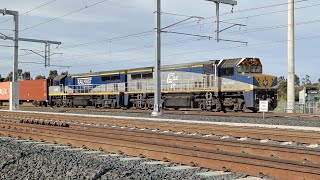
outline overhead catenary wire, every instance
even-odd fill
[[[119,53],[127,52],[144,49],[153,47],[153,45],[146,45],[141,48],[129,48],[125,49],[117,50],[110,52],[106,53],[105,51],[99,53],[99,52],[87,54],[80,54],[67,57],[65,57],[58,59],[53,59],[52,62],[55,62],[68,60],[77,59],[77,62],[79,59],[77,58],[95,57],[100,56],[111,55]],[[191,39],[181,41],[177,41],[173,43],[164,43],[163,45],[165,46],[172,45],[189,42],[193,42],[206,39],[208,38],[199,39],[195,38],[191,38]],[[253,32],[268,30],[273,29],[277,29],[287,27],[287,25],[276,25],[278,26],[264,27],[256,28],[256,31]],[[301,22],[295,23],[298,25],[302,25],[314,23],[318,23],[320,22],[319,18],[318,20],[314,20]],[[248,31],[244,32],[231,34],[231,35],[238,34],[245,34],[249,32],[255,30],[253,29],[249,29]]]
[[[34,8],[23,13],[19,14],[19,16],[22,16],[36,10],[48,5],[53,3],[54,2],[59,0],[51,0],[47,2],[38,6],[37,6]],[[7,22],[11,19],[6,19],[8,20],[0,21],[0,24],[3,23]]]
[[[140,50],[153,47],[153,45],[146,45],[141,48],[131,48],[119,50],[117,50],[107,53],[105,51],[96,53],[84,54],[80,54],[67,57],[60,58],[59,60],[54,60],[54,59],[51,61],[59,61],[70,60],[76,58],[92,57],[104,55],[108,55],[120,53],[133,51],[138,50]],[[250,29],[244,32],[238,32],[228,33],[224,33],[227,35],[235,35],[246,34],[252,32],[257,32],[271,30],[279,29],[287,27],[288,26],[287,24],[285,25],[268,26]],[[171,43],[164,43],[161,45],[165,46],[172,45],[189,42],[194,42],[202,40],[209,40],[211,39],[206,36],[204,36],[204,37],[200,39],[196,38],[192,38],[187,40],[178,41]],[[299,22],[295,24],[298,26],[315,23],[320,23],[320,19],[316,19],[318,20],[314,20]],[[225,36],[223,37],[227,37],[229,36]]]
[[[103,3],[107,1],[112,1],[110,0],[103,0],[99,1],[89,5],[86,5],[86,6],[70,12],[60,16],[54,18],[40,23],[38,24],[33,25],[25,28],[19,31],[21,32],[29,30],[34,28],[48,23],[62,18],[79,12],[84,10],[95,6]]]
[[[153,47],[153,45],[146,45],[141,48],[130,48],[118,50],[107,53],[105,51],[96,53],[84,54],[80,54],[67,57],[60,58],[58,61],[69,60],[71,59],[80,58],[91,57],[105,55],[109,54],[114,54],[123,52],[127,52],[144,49]],[[246,34],[250,32],[256,32],[260,31],[273,30],[287,27],[287,24],[283,25],[279,25],[273,26],[260,27],[251,29],[248,29],[244,32],[233,32],[225,33],[223,34],[229,35],[233,35]],[[208,39],[209,38],[204,38],[202,39],[191,39],[180,41],[175,42],[170,44],[171,43],[165,43],[163,44],[164,46],[182,43],[191,42]],[[320,19],[316,19],[318,20],[314,20],[299,22],[295,24],[298,26],[307,24],[318,23],[320,22]],[[33,54],[31,53],[26,53],[28,54],[20,55],[21,56],[25,56]],[[112,38],[115,39],[120,39],[120,36],[116,38]],[[122,36],[121,38],[127,37],[130,35],[126,36]],[[8,57],[9,60],[12,57]],[[58,60],[51,60],[53,61],[57,61]],[[134,34],[137,35],[139,34]]]
[[[130,34],[113,38],[102,40],[94,41],[83,43],[76,44],[72,45],[64,46],[59,47],[58,49],[68,48],[72,48],[82,46],[91,45],[97,43],[102,43],[110,41],[122,40],[127,38],[131,38],[136,36],[139,37],[139,35],[148,34],[152,34],[153,32],[153,30],[149,30],[151,31],[146,31]],[[236,13],[245,12],[262,9],[274,7],[289,4],[287,3],[279,3],[281,4],[276,4],[254,8],[245,9],[241,10],[235,11],[232,13],[226,13],[220,15],[222,16]],[[196,22],[198,22],[198,20],[190,22],[189,22],[181,24],[182,25],[177,25],[177,28],[173,28],[174,30],[179,29],[178,27],[183,25],[184,24],[188,24]],[[298,0],[300,1],[296,1],[296,3],[305,2],[311,0]],[[210,17],[204,18],[205,20],[214,18],[216,16],[212,16]],[[162,12],[165,14],[175,14],[173,13],[168,13]],[[239,18],[240,19],[247,18],[249,17],[246,17],[248,16]],[[181,16],[190,17],[192,16],[181,15]],[[251,17],[255,17],[258,15],[254,15]],[[49,23],[46,21],[42,23]],[[279,13],[278,11],[276,12],[272,12],[275,13]],[[283,12],[287,11],[288,10],[284,10]],[[56,19],[52,19],[51,21],[55,20]],[[264,14],[262,15],[266,15],[268,14]],[[238,18],[235,19],[232,20],[234,20],[238,19]],[[70,16],[70,13],[66,13],[69,14]]]
[[[256,47],[264,45],[271,45],[281,43],[286,43],[289,41],[287,40],[278,40],[276,41],[271,41],[260,43],[251,44],[246,46],[239,45],[237,46],[232,46],[221,48],[211,49],[196,51],[192,51],[180,53],[176,53],[167,55],[164,56],[164,58],[168,57],[172,57],[176,56],[192,54],[201,53],[210,51],[214,51],[229,50],[241,48]],[[114,61],[110,61],[102,63],[90,64],[83,65],[71,66],[71,68],[92,67],[93,66],[99,65],[103,65],[108,64],[114,62],[120,63],[127,62],[138,61],[145,60],[149,60],[153,58],[153,56],[149,56],[151,57],[145,57],[130,59],[118,60]],[[303,40],[320,38],[320,35],[316,35],[312,36],[296,38],[297,41],[301,41]]]
[[[89,5],[74,11],[68,13],[58,17],[43,22],[26,28],[20,31],[20,32],[23,31],[45,24],[64,17],[75,13],[91,7],[102,3],[110,0],[103,0],[90,5]],[[278,3],[280,4],[275,4],[271,5],[263,6],[255,8],[251,8],[235,11],[231,13],[227,13],[221,14],[221,16],[231,14],[242,12],[246,12],[249,11],[262,9],[274,7],[283,5],[287,5],[289,3]],[[86,43],[77,44],[68,46],[64,46],[64,48],[71,47],[76,47],[78,46],[91,44],[96,42],[98,43],[114,40],[118,40],[122,37],[118,37],[116,38],[90,42]],[[26,12],[27,13],[40,8],[53,2],[58,0],[52,0],[31,10]],[[126,36],[129,37],[136,35],[147,33],[151,33],[150,34],[154,31],[146,31],[144,32],[136,33],[123,36],[124,39]],[[311,0],[298,0],[300,1],[296,1],[295,3],[305,2]],[[177,15],[179,14],[162,12],[162,13],[167,14]],[[215,17],[216,16],[213,16],[209,17],[204,19],[210,19]],[[233,20],[245,18],[249,18],[247,17],[240,17],[242,18],[231,19]],[[180,15],[186,17],[188,15]],[[255,15],[251,17],[255,17],[258,15]],[[283,12],[288,11],[286,10],[284,11],[280,11]],[[188,24],[191,23],[193,22],[188,22]],[[275,13],[279,13],[277,12],[272,12]],[[188,17],[192,17],[190,16],[188,16]],[[267,14],[262,14],[265,15]]]
[[[146,31],[142,32],[131,34],[126,35],[108,39],[90,42],[77,44],[73,45],[65,46],[58,48],[57,49],[73,48],[81,46],[85,46],[108,42],[113,41],[126,40],[124,39],[131,38],[140,37],[148,34],[148,35],[153,33],[153,31]],[[282,10],[280,11],[276,11],[267,13],[257,14],[250,16],[251,17],[255,17],[267,15],[284,12],[289,11],[287,10]],[[300,7],[294,8],[298,10],[299,9],[309,8],[311,7],[320,6],[320,2],[319,4],[311,5]],[[273,7],[277,5],[284,5],[289,3],[280,3],[282,4],[277,4],[273,5],[265,6],[264,7],[265,8]],[[243,17],[235,18],[231,19],[227,19],[227,21],[241,19],[248,18],[248,16]],[[257,7],[259,8],[251,8],[247,10],[255,10],[263,8],[263,7]],[[300,2],[304,2],[309,0],[300,0],[302,1],[297,1]],[[173,28],[173,30],[182,29],[178,27],[179,28]],[[287,27],[287,25],[282,25],[282,27]],[[32,53],[28,54],[25,55],[31,55]],[[211,18],[215,17],[214,16],[212,17],[208,17]],[[227,33],[230,34],[228,33],[232,34],[232,32]],[[242,10],[240,11],[245,11],[246,10]],[[194,25],[193,26],[189,26],[189,27],[193,27]],[[187,27],[182,27],[182,28],[186,28]],[[207,23],[205,24],[209,24],[211,23]],[[278,26],[274,26],[275,28]],[[238,12],[240,12],[239,11],[235,11]],[[207,19],[209,19],[208,18],[204,18]],[[267,28],[269,27],[264,27]],[[12,57],[7,57],[10,58]]]
[[[180,53],[176,53],[162,56],[165,58],[166,57],[171,57],[183,55],[193,54],[206,52],[211,51],[216,51],[229,49],[233,49],[250,47],[254,47],[263,45],[267,45],[281,43],[286,43],[289,41],[287,40],[278,40],[276,41],[269,41],[267,42],[250,44],[246,46],[241,45],[224,47],[223,48],[209,49],[197,51],[192,51]],[[72,66],[73,68],[80,67],[91,67],[97,65],[102,65],[115,62],[119,63],[120,62],[126,62],[142,60],[151,59],[154,57],[152,56],[148,56],[150,57],[145,57],[130,59],[122,60],[110,61],[102,63],[91,64],[79,65]],[[297,42],[298,41],[309,39],[320,38],[320,35],[315,35],[313,36],[296,38]]]
[[[248,16],[244,16],[235,18],[226,19],[220,20],[223,21],[231,21],[243,19],[254,18],[258,17],[263,16],[274,14],[286,12],[289,10],[278,10],[280,11],[276,11],[265,13],[256,14]],[[198,26],[198,24],[196,25],[182,26],[184,25],[197,22],[198,21],[194,21],[192,22],[184,23],[180,25],[181,27],[172,28],[174,29],[172,30],[177,30],[187,28]],[[316,4],[310,5],[300,7],[296,7],[295,10],[299,10],[307,8],[315,7],[320,6],[320,3]],[[215,16],[211,16],[203,19],[202,22],[204,21],[211,20],[215,18]],[[207,24],[211,24],[213,22],[210,22],[206,23],[202,23],[201,25]]]
[[[299,2],[303,2],[308,0],[303,0],[305,1],[297,1]],[[256,8],[250,8],[253,9],[258,9]],[[288,4],[286,3],[281,3],[284,4]],[[268,6],[271,7],[272,7],[272,5]],[[151,32],[152,34],[152,31],[148,31]],[[266,5],[265,7],[267,7]],[[238,12],[237,10],[236,12]],[[274,4],[274,6],[275,6],[275,5]],[[283,10],[283,12],[284,12],[284,11]]]

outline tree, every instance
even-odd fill
[[[285,76],[280,76],[278,79],[278,91],[279,99],[283,100],[286,99],[287,95],[287,82],[285,78],[283,77]]]
[[[22,69],[18,69],[18,79],[27,80],[25,79],[24,79],[24,75],[27,79],[28,80],[31,79],[30,74],[30,72],[25,72],[24,74]],[[4,80],[5,82],[12,81],[13,75],[13,73],[12,70]]]
[[[46,79],[46,77],[41,75],[39,75],[34,78],[36,79]]]
[[[49,74],[48,79],[54,79],[57,75],[58,77],[58,73],[57,70],[50,70]]]
[[[312,83],[310,79],[310,77],[311,76],[307,75],[302,79],[302,84],[305,85],[311,85]]]
[[[278,79],[278,84],[280,84],[282,82],[286,82],[286,80],[284,76],[280,76]]]
[[[31,80],[31,77],[30,72],[26,72],[28,71],[24,72],[21,74],[21,79],[24,80]]]
[[[64,71],[66,72],[62,72],[61,75],[68,75],[68,71]]]
[[[4,81],[4,77],[3,79],[0,73],[0,82],[3,82]]]
[[[12,81],[13,72],[10,72],[4,80],[4,82]]]
[[[295,77],[295,86],[300,86],[300,79],[296,74]]]

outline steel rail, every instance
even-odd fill
[[[134,138],[146,141],[149,141],[149,139],[157,139],[157,142],[174,144],[178,144],[182,146],[196,147],[200,147],[206,149],[218,150],[226,152],[242,153],[260,156],[270,157],[274,157],[280,159],[288,160],[305,162],[320,163],[320,151],[318,150],[294,147],[278,145],[274,145],[270,144],[266,145],[261,143],[245,142],[234,140],[212,139],[211,138],[199,137],[171,134],[166,134],[154,132],[149,132],[126,129],[122,129],[101,127],[97,127],[85,125],[70,125],[69,128],[83,132],[94,133],[97,135],[110,135],[118,137]],[[9,127],[19,129],[25,129],[31,131],[33,131],[34,126],[27,124],[22,124],[2,122],[0,120],[0,127]],[[39,130],[41,128],[41,133],[48,133],[50,134],[57,133],[57,129],[49,131],[49,128],[45,126],[44,127],[39,127],[37,126]],[[59,129],[59,134],[64,129]]]
[[[36,127],[31,131],[21,131],[21,129],[1,129],[0,131],[2,135],[26,138],[31,138],[38,141],[57,142],[63,144],[70,144],[77,147],[81,147],[86,146],[98,150],[105,150],[109,152],[122,152],[129,155],[138,156],[142,156],[158,160],[168,160],[178,163],[196,165],[202,167],[225,170],[258,176],[265,176],[282,179],[320,179],[320,167],[318,164],[294,162],[290,161],[279,160],[275,158],[269,158],[243,154],[218,151],[211,150],[192,147],[184,147],[158,143],[155,138],[152,143],[139,140],[134,140],[131,138],[120,138],[113,136],[108,138],[103,136],[95,136],[90,133],[68,130],[63,130],[70,134],[69,135],[48,134],[38,133]],[[101,137],[97,140],[92,140],[88,138],[92,136],[95,138]]]
[[[241,112],[226,112],[228,113],[220,112],[214,112],[199,110],[164,110],[162,111],[166,114],[172,114],[193,115],[197,115],[212,116],[235,117],[233,116],[250,117],[261,117],[263,116],[259,113]],[[79,108],[58,107],[53,108],[59,110],[64,110],[69,111],[67,110],[80,111],[102,112],[119,112],[138,113],[151,113],[152,111],[153,110],[132,109],[108,109],[86,108]],[[273,113],[271,112],[266,114],[265,113],[265,117],[289,117],[298,118],[302,117],[307,119],[308,120],[311,118],[319,118],[320,121],[320,115],[313,115],[294,113],[296,114],[277,113]],[[48,107],[38,107],[22,106],[21,110],[22,109],[27,109],[25,110],[32,109],[30,110],[39,109],[52,109]],[[7,108],[6,106],[2,106],[2,108]]]
[[[272,128],[246,127],[245,126],[241,127],[218,125],[212,125],[193,123],[184,123],[152,121],[134,120],[127,120],[107,118],[100,118],[78,117],[59,115],[50,115],[19,113],[15,113],[15,118],[20,118],[24,116],[28,117],[32,119],[33,118],[45,120],[45,119],[59,121],[67,121],[71,122],[92,124],[105,125],[113,125],[146,129],[150,129],[169,130],[179,132],[183,132],[205,134],[213,134],[222,136],[245,137],[257,139],[268,139],[278,141],[289,141],[305,143],[315,144],[320,142],[320,132],[316,131],[295,130],[285,129],[287,130]]]

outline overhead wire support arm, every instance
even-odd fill
[[[243,41],[235,40],[221,39],[221,38],[218,40],[223,41],[232,42],[245,44],[247,47],[248,43],[249,42]]]
[[[207,1],[214,2],[216,5],[216,30],[217,28],[216,33],[216,39],[218,43],[220,40],[220,36],[219,38],[220,34],[220,3],[230,5],[232,6],[232,11],[233,13],[233,8],[236,4],[237,6],[237,1],[233,0],[205,0]]]
[[[19,64],[43,64],[45,63],[30,61],[21,61],[23,62],[19,62]],[[54,67],[69,68],[73,66],[67,66],[55,65],[51,65],[50,66]]]
[[[50,45],[53,44],[57,45],[61,45],[61,42],[57,41],[44,40],[38,39],[22,38],[18,38],[19,41],[32,42],[37,43],[41,43],[45,44],[45,55],[42,55],[35,51],[26,49],[22,49],[20,50],[29,51],[42,57],[45,59],[45,67],[50,67],[50,58],[52,54],[50,52],[51,50]],[[11,37],[7,36],[2,33],[0,33],[0,39],[7,40],[13,40],[13,37]]]
[[[186,33],[179,32],[169,31],[161,31],[164,33],[169,33],[182,35],[191,36],[204,38],[208,38],[209,40],[213,38],[212,36],[199,35]]]
[[[187,21],[191,19],[197,19],[201,20],[205,18],[197,16],[196,16],[192,16],[188,18],[177,22],[162,28],[161,29],[161,30],[165,30],[166,29],[177,25]]]
[[[27,54],[27,51],[29,51],[44,58],[46,57],[41,54],[33,50],[27,49],[19,49],[25,51]]]
[[[229,24],[234,24],[230,26],[219,31],[220,33],[224,31],[232,28],[237,26],[244,27],[247,25],[236,23],[226,23]],[[220,22],[225,23],[227,22],[220,21]]]
[[[38,43],[42,43],[47,44],[45,43],[52,44],[61,45],[62,43],[58,41],[42,40],[37,39],[23,38],[18,38],[19,41],[32,42]],[[2,33],[0,33],[0,39],[5,40],[12,40],[15,38],[8,36],[7,36]]]
[[[227,30],[237,26],[243,27],[246,26],[246,25],[238,23],[232,23],[220,21],[220,23],[232,24],[232,25],[221,30],[220,29],[218,33],[217,31],[217,40],[220,41],[232,42],[237,43],[241,43],[247,45],[248,45],[248,42],[247,41],[233,40],[226,39],[220,38],[220,33]]]
[[[205,0],[208,1],[218,3],[228,4],[229,5],[233,5],[231,6],[237,5],[237,1],[233,0]]]

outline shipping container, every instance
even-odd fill
[[[19,98],[20,102],[25,102],[42,101],[46,102],[48,99],[48,81],[45,79],[41,79],[39,80],[29,80],[19,81]],[[10,82],[0,82],[0,101],[5,102],[9,101],[10,95]]]
[[[20,101],[46,101],[48,97],[47,90],[48,90],[47,81],[46,79],[40,79],[38,80],[31,80],[19,81],[19,89]]]
[[[9,92],[10,94],[10,82],[0,82],[0,101],[9,101],[10,96]]]

